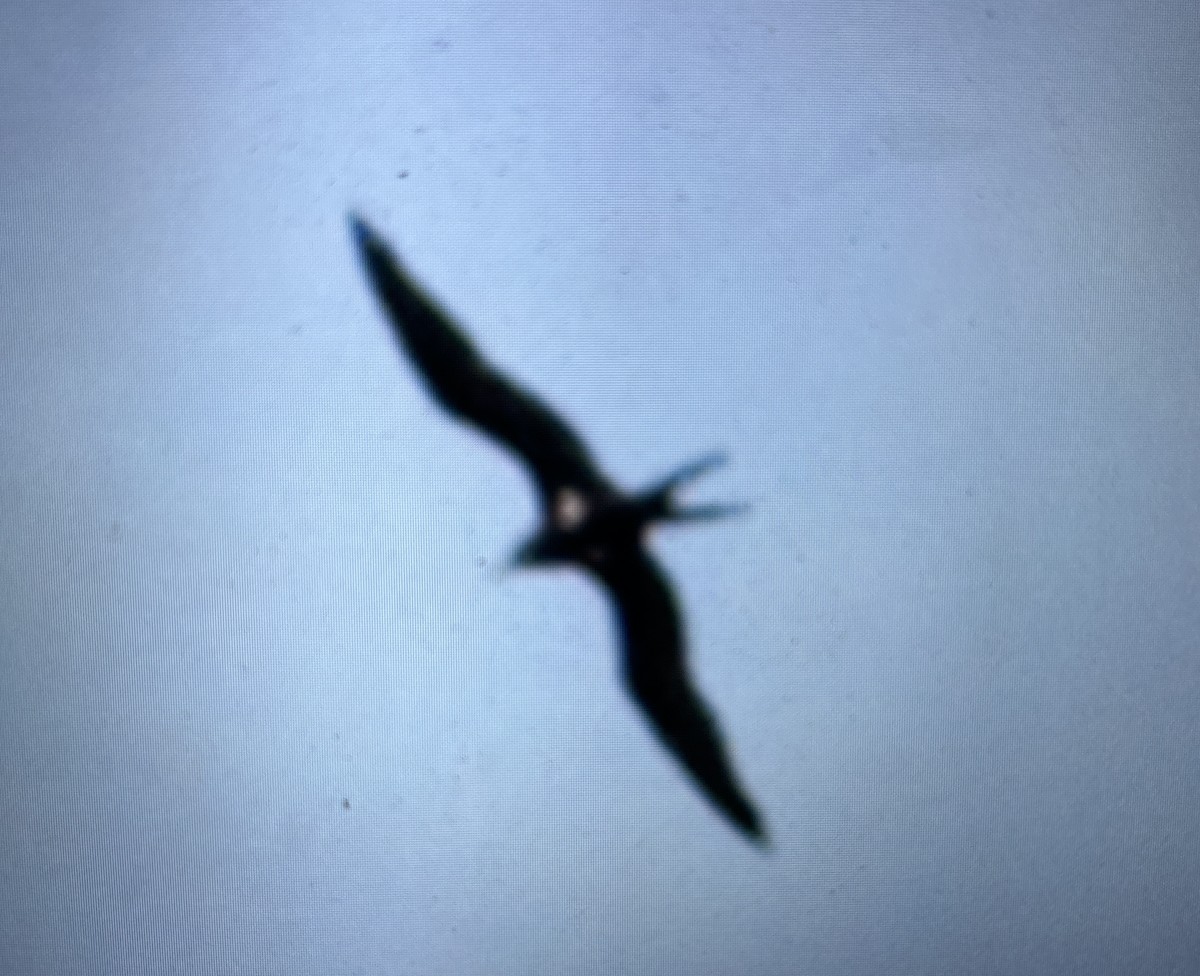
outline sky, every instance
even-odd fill
[[[447,2],[42,4],[16,0],[0,9],[0,222],[0,972],[28,974],[685,974],[1186,973],[1200,955],[1200,217],[1195,6],[1186,2],[843,3]],[[773,836],[767,854],[745,843],[693,790],[620,689],[616,632],[601,593],[570,572],[500,572],[538,517],[527,477],[501,450],[440,414],[395,346],[350,246],[348,212],[366,216],[493,359],[571,417],[614,479],[633,489],[714,448],[732,456],[692,497],[752,503],[751,514],[715,525],[661,530],[653,541],[684,606],[692,667]]]

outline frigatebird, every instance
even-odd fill
[[[407,272],[388,244],[358,216],[350,215],[352,230],[369,278],[403,348],[423,378],[430,394],[450,415],[501,442],[526,464],[539,491],[543,525],[517,552],[512,562],[519,566],[570,564],[582,569],[606,589],[612,601],[623,640],[623,675],[628,690],[665,746],[685,768],[708,798],[751,840],[765,845],[766,833],[761,818],[735,777],[722,737],[711,712],[694,687],[687,672],[682,624],[671,585],[643,543],[647,530],[656,523],[711,520],[739,511],[742,506],[722,505],[681,506],[675,499],[676,490],[725,460],[715,453],[686,465],[646,491],[623,493],[600,469],[577,434],[556,413],[489,363],[465,334]]]

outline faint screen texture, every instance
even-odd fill
[[[0,973],[16,976],[123,974],[913,974],[1187,974],[1200,960],[1200,193],[1196,6],[1189,2],[652,3],[648,2],[40,3],[10,0],[0,12]],[[631,490],[714,448],[732,459],[694,495],[752,502],[742,518],[658,532],[650,544],[678,589],[695,680],[719,715],[735,762],[771,828],[772,849],[756,851],[713,812],[651,735],[620,683],[618,635],[602,592],[570,572],[504,572],[504,562],[540,517],[526,474],[499,448],[445,416],[397,350],[347,231],[347,212],[364,213],[493,360],[571,418],[613,479]]]

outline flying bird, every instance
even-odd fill
[[[503,444],[523,461],[536,484],[544,520],[536,533],[518,549],[513,561],[518,566],[569,564],[584,570],[606,590],[612,602],[623,643],[623,675],[626,687],[658,736],[713,804],[750,840],[765,845],[767,838],[762,819],[735,777],[717,722],[689,678],[680,614],[670,583],[643,543],[648,529],[656,523],[708,521],[741,511],[741,505],[682,506],[676,502],[676,490],[725,460],[715,453],[688,464],[650,488],[630,494],[619,489],[600,469],[579,436],[550,408],[492,366],[469,339],[408,274],[388,244],[359,217],[351,215],[350,222],[366,271],[403,349],[422,376],[430,394],[450,414]]]

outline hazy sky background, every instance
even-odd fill
[[[0,925],[0,972],[16,974],[1065,974],[1186,973],[1200,955],[1200,170],[1195,3],[649,3],[42,3],[8,0],[0,12]],[[635,487],[716,446],[734,457],[695,497],[754,501],[752,517],[656,537],[685,605],[694,665],[776,841],[764,857],[715,816],[649,734],[617,683],[615,635],[602,596],[571,574],[497,574],[537,514],[525,475],[500,451],[441,416],[397,353],[352,251],[344,215],[353,207],[372,220],[493,356],[573,418],[617,480]]]

